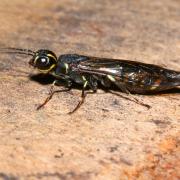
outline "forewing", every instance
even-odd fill
[[[107,76],[112,79],[114,78],[116,82],[120,82],[131,85],[138,86],[144,86],[142,87],[149,86],[159,86],[160,83],[165,81],[165,77],[163,71],[167,71],[163,68],[155,65],[142,63],[140,62],[126,60],[108,59],[92,57],[87,60],[79,63],[78,67],[78,71],[90,74],[98,75],[103,76]]]
[[[142,63],[133,61],[117,59],[109,59],[92,57],[84,61],[80,62],[78,66],[78,68],[80,71],[92,74],[107,75],[111,75],[117,77],[121,77],[126,75],[129,74],[135,73],[140,75],[143,76],[143,74],[151,73],[152,74],[154,72],[152,68],[156,68],[157,67],[153,65],[149,65]],[[153,67],[149,67],[150,66],[151,66]]]

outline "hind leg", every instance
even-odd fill
[[[145,104],[142,102],[141,102],[131,94],[128,88],[127,86],[126,88],[126,85],[120,82],[118,82],[114,81],[115,85],[118,86],[118,87],[121,91],[129,96],[130,97],[125,97],[119,94],[119,96],[121,96],[123,98],[134,102],[147,108],[147,109],[151,108],[151,106],[147,104]],[[113,93],[113,92],[109,90],[109,92],[110,92],[117,95],[117,93]],[[130,99],[131,98],[133,99]]]

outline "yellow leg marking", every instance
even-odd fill
[[[83,86],[84,89],[87,85],[88,83],[88,81],[85,81],[84,85]]]
[[[82,76],[83,81],[87,81],[86,80],[85,76]]]
[[[107,75],[107,77],[110,81],[115,82],[116,81],[114,77],[111,75]]]
[[[68,73],[69,65],[66,63],[64,63],[66,72],[66,75]]]
[[[157,88],[157,86],[153,86],[149,89],[153,90]]]

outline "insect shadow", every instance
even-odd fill
[[[44,85],[52,84],[55,79],[52,75],[48,74],[43,74],[39,73],[37,74],[29,75],[29,79],[38,83]]]
[[[43,85],[52,85],[52,83],[57,79],[52,76],[53,75],[47,74],[43,74],[39,73],[37,74],[29,75],[29,79]],[[73,83],[72,87],[73,89],[77,89],[82,90],[82,87],[75,83]],[[88,90],[88,87],[87,88]]]

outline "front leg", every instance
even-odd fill
[[[54,81],[50,88],[49,95],[42,104],[41,104],[37,107],[37,111],[38,110],[45,106],[52,98],[55,93],[62,92],[67,92],[71,90],[72,84],[72,80],[71,82],[68,78],[66,81],[65,79],[65,84],[63,84],[61,80],[54,80]],[[55,91],[54,89],[55,85],[62,85],[66,87],[65,89],[57,90]]]

